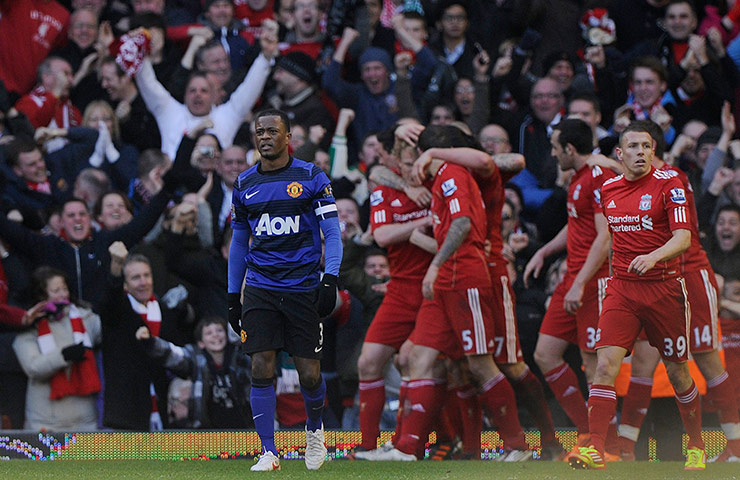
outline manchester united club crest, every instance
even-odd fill
[[[639,208],[642,211],[649,211],[651,208],[651,202],[652,196],[648,194],[646,194],[642,196],[640,201]]]
[[[290,197],[295,198],[299,197],[302,194],[303,190],[303,185],[297,182],[291,182],[287,187],[287,192]]]

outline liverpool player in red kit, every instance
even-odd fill
[[[597,326],[609,268],[607,260],[609,248],[609,235],[607,222],[601,210],[601,185],[614,175],[610,170],[589,166],[587,162],[593,148],[593,136],[591,128],[583,120],[567,118],[555,126],[551,137],[552,155],[557,158],[561,171],[574,170],[575,174],[570,181],[567,200],[568,222],[558,235],[537,251],[525,268],[525,282],[531,273],[537,278],[547,257],[567,249],[567,274],[554,292],[540,329],[534,357],[556,398],[578,430],[580,446],[588,441],[588,414],[575,372],[565,363],[563,356],[569,344],[576,344],[580,349],[587,381],[591,384],[596,366],[595,346]]]
[[[431,163],[427,173],[434,178],[431,209],[434,217],[434,238],[440,246],[423,279],[422,290],[424,297],[430,301],[423,304],[410,339],[414,345],[410,355],[410,380],[408,388],[406,416],[401,434],[395,447],[379,454],[376,460],[416,460],[414,454],[441,406],[433,397],[432,367],[440,351],[454,360],[466,356],[471,373],[480,387],[480,400],[491,411],[508,452],[526,452],[528,448],[518,419],[514,390],[494,362],[492,354],[495,349],[495,333],[492,314],[493,294],[484,251],[486,236],[486,221],[482,197],[473,177],[464,167],[436,160]],[[419,148],[435,146],[448,147],[456,144],[453,138],[460,133],[453,127],[429,127],[419,138]]]
[[[379,435],[379,422],[385,402],[385,386],[383,376],[386,364],[408,338],[414,327],[416,318],[422,303],[421,281],[432,258],[431,254],[408,242],[415,228],[429,226],[433,223],[429,210],[418,206],[404,192],[385,186],[378,186],[370,196],[372,230],[376,242],[382,247],[387,248],[391,279],[385,296],[366,334],[358,362],[360,401],[360,426],[362,434],[362,443],[354,454],[356,459],[372,459],[377,452],[377,439]],[[408,181],[415,158],[402,151],[400,161],[401,176]],[[401,377],[407,377],[408,373],[401,364]]]
[[[687,175],[680,169],[664,162],[662,158],[665,148],[662,131],[658,125],[651,121],[644,121],[646,128],[650,128],[657,149],[653,164],[656,168],[680,179],[684,190],[676,193],[685,195],[688,208],[692,215],[691,230],[691,245],[682,256],[682,271],[691,308],[691,320],[689,349],[707,384],[707,396],[718,411],[720,423],[727,440],[727,449],[721,454],[709,461],[726,461],[740,456],[740,416],[736,398],[728,375],[723,366],[717,349],[719,344],[718,317],[718,288],[715,275],[700,241],[694,195]],[[623,402],[621,420],[619,428],[619,441],[622,458],[634,460],[634,447],[639,435],[641,426],[650,403],[653,374],[660,358],[658,351],[643,340],[637,342],[632,359],[632,374],[628,393]],[[734,118],[727,103],[723,111],[723,124],[734,130]]]
[[[691,315],[684,280],[681,276],[679,256],[691,245],[691,218],[682,184],[676,177],[657,170],[652,165],[654,146],[650,132],[638,124],[628,126],[621,135],[617,152],[626,172],[604,183],[601,194],[602,206],[612,237],[612,264],[613,276],[608,282],[596,336],[597,366],[590,392],[588,408],[591,445],[579,448],[568,455],[568,462],[575,468],[604,469],[605,439],[610,420],[615,414],[617,401],[614,385],[623,358],[632,348],[643,327],[650,343],[659,349],[675,392],[679,411],[689,437],[685,470],[704,470],[706,458],[701,431],[701,411],[698,390],[689,373],[687,362],[689,350],[688,333]]]

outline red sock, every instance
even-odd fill
[[[481,388],[480,399],[481,403],[487,407],[491,413],[507,450],[525,450],[529,448],[526,442],[519,420],[515,395],[513,390],[503,373],[500,373],[486,382]]]
[[[465,423],[463,419],[463,414],[459,406],[458,397],[458,393],[463,387],[448,387],[445,399],[445,405],[443,408],[442,415],[445,416],[447,421],[451,427],[453,432],[458,432],[460,436],[462,436],[465,428]]]
[[[474,459],[480,459],[481,445],[482,417],[482,411],[477,394],[477,389],[471,385],[467,384],[459,388],[456,396],[457,403],[463,422],[463,445],[465,453],[472,454]]]
[[[360,404],[359,417],[360,427],[362,434],[362,440],[361,447],[368,451],[377,448],[377,442],[380,431],[379,424],[385,402],[385,387],[383,377],[378,379],[362,381],[359,382],[359,392]]]
[[[442,412],[445,406],[445,402],[447,389],[447,384],[446,380],[434,379],[435,384],[433,392],[432,405],[434,406],[436,414],[430,415],[430,420],[429,427],[421,436],[420,440],[417,444],[416,455],[418,459],[423,460],[425,455],[426,445],[429,440],[429,435],[433,429],[437,432],[437,443],[444,442],[451,442],[454,438],[455,434]]]
[[[399,395],[399,399],[396,421],[396,427],[394,432],[390,440],[394,446],[400,437],[402,433],[402,429],[405,405],[407,397],[408,385],[408,380],[402,379],[400,386]]]
[[[544,375],[549,386],[561,406],[576,427],[579,434],[589,433],[589,417],[586,402],[579,387],[577,377],[567,363],[563,364],[551,370]]]
[[[603,457],[605,449],[606,438],[610,420],[615,416],[617,404],[615,386],[599,385],[593,384],[590,390],[588,409],[588,418],[592,444]]]
[[[397,449],[408,454],[416,454],[418,446],[420,442],[426,442],[425,433],[428,435],[430,423],[432,419],[437,417],[439,410],[442,407],[434,402],[434,393],[435,385],[433,379],[420,379],[410,381],[408,385],[407,394],[406,398],[408,403],[408,407],[404,409],[403,429],[402,433],[398,438],[398,442],[394,444]]]
[[[733,386],[730,382],[728,373],[726,371],[714,379],[707,381],[707,394],[713,404],[717,407],[721,426],[727,439],[727,444],[731,453],[736,456],[740,456],[740,415],[738,412],[738,401],[734,394]]]
[[[442,409],[440,413],[439,419],[436,423],[435,430],[437,434],[437,442],[453,442],[457,432],[462,432],[463,428],[462,419],[456,401],[456,387],[446,389]]]
[[[527,368],[525,374],[518,380],[512,383],[519,402],[525,406],[536,423],[540,431],[541,441],[541,445],[546,446],[560,445],[555,436],[554,425],[542,386],[536,376]]]
[[[689,437],[688,444],[688,448],[696,448],[705,449],[705,445],[701,435],[701,409],[700,396],[696,384],[692,381],[691,387],[684,392],[676,392],[676,400],[684,425],[684,427]]]
[[[642,424],[647,413],[650,404],[652,387],[653,382],[652,378],[632,377],[626,397],[624,396],[621,413],[621,421],[618,428],[619,436],[618,440],[621,452],[634,454],[635,445],[638,439]]]

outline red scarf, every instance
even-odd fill
[[[54,374],[50,381],[50,400],[58,400],[70,395],[85,396],[97,393],[101,390],[101,386],[96,363],[92,350],[92,345],[89,335],[86,331],[78,309],[75,305],[70,305],[68,313],[72,330],[74,344],[82,343],[87,348],[84,359],[73,363],[70,367],[61,369]],[[37,323],[37,342],[40,353],[44,355],[52,353],[58,350],[55,340],[50,328],[49,321],[45,318]]]
[[[132,309],[139,314],[152,335],[158,337],[160,332],[162,317],[161,310],[155,297],[153,296],[149,299],[146,305],[142,304],[129,293],[127,293]]]
[[[51,194],[51,189],[50,184],[47,179],[47,181],[38,183],[36,182],[26,181],[27,187],[31,190],[39,192],[46,194]]]

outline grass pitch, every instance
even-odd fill
[[[22,460],[0,461],[0,476],[6,480],[31,479],[216,479],[272,478],[283,480],[308,479],[335,480],[355,479],[420,480],[466,479],[511,480],[547,479],[630,480],[683,479],[740,480],[740,464],[709,464],[705,472],[685,472],[681,462],[637,462],[610,464],[605,471],[575,471],[563,462],[533,462],[506,464],[489,461],[401,462],[365,462],[344,460],[327,462],[319,471],[307,471],[303,460],[281,460],[282,472],[250,472],[249,468],[254,462],[246,460],[182,461],[130,460],[47,461],[39,462]]]

